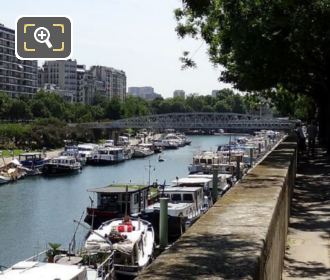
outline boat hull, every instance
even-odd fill
[[[186,231],[188,218],[187,217],[183,217],[173,216],[168,215],[168,235],[171,239],[175,239],[179,237]],[[158,238],[159,234],[159,227],[160,213],[157,209],[152,212],[148,213],[143,213],[141,214],[141,218],[145,220],[150,222],[154,228],[156,237]]]
[[[49,176],[54,175],[66,175],[79,173],[81,171],[81,167],[72,167],[56,165],[51,165],[45,164],[43,167],[42,171],[43,175]]]
[[[91,165],[114,165],[122,162],[126,160],[124,158],[122,159],[115,160],[101,159],[93,159],[88,163]]]

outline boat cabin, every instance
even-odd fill
[[[109,139],[105,141],[104,146],[107,147],[111,147],[115,146],[114,140],[110,139]]]
[[[72,166],[76,164],[77,162],[76,158],[69,156],[59,156],[61,157],[57,157],[50,160],[49,163],[55,165],[65,165]]]
[[[110,185],[105,187],[100,188],[90,189],[88,191],[96,194],[96,208],[92,204],[87,210],[87,215],[84,221],[96,228],[106,221],[110,219],[116,218],[124,216],[127,208],[127,215],[137,214],[147,207],[148,203],[148,198],[150,187],[142,185]]]
[[[169,187],[164,189],[164,197],[168,197],[172,203],[181,202],[193,203],[197,203],[201,201],[203,201],[203,191],[201,187],[185,187],[180,186],[176,187]]]
[[[226,191],[227,189],[231,187],[232,183],[231,178],[232,180],[232,176],[229,174],[218,174],[218,189],[222,192]],[[203,178],[207,179],[212,180],[211,186],[210,189],[214,188],[213,187],[213,175],[211,174],[192,174],[187,176],[189,177],[187,178]]]
[[[28,153],[23,153],[19,155],[19,160],[20,162],[23,166],[31,169],[36,168],[40,168],[44,164],[44,160],[45,160],[42,154],[38,152],[32,152]]]
[[[213,185],[213,181],[212,178],[198,177],[189,177],[185,178],[180,178],[177,180],[173,180],[172,183],[176,185],[174,186],[185,187],[202,187],[205,195],[209,196],[210,194],[210,190],[211,190]]]

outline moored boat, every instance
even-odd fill
[[[206,211],[207,211],[210,206],[210,202],[208,197],[204,197],[203,187],[165,187],[162,191],[162,197],[169,197],[168,208],[168,233],[171,238],[177,238]],[[159,231],[160,203],[156,202],[145,209],[141,214],[142,218],[152,223],[157,235]]]
[[[92,205],[95,200],[91,199],[92,203],[91,207],[87,207],[87,214],[84,221],[94,229],[98,228],[102,223],[115,218],[124,217],[126,212],[129,216],[137,215],[148,206],[150,197],[158,194],[157,192],[153,192],[151,187],[143,185],[118,185],[115,184],[104,187],[86,190],[96,195],[96,206]]]
[[[151,144],[140,144],[136,146],[135,145],[134,150],[133,157],[136,158],[141,158],[149,156],[153,154],[154,154],[154,152],[152,148],[153,145]]]
[[[81,157],[85,159],[87,164],[90,163],[93,158],[96,153],[97,155],[98,148],[99,150],[99,145],[91,143],[83,143],[85,144],[80,144],[78,145],[78,149],[80,156]]]
[[[28,169],[27,171],[27,175],[31,176],[32,175],[40,175],[42,172],[43,165],[48,161],[41,153],[37,152],[30,152],[28,153],[23,153],[19,155],[19,161],[22,165],[24,167]]]
[[[153,228],[150,222],[137,218],[131,218],[128,216],[123,217],[125,218],[113,219],[102,224],[98,229],[93,231],[87,239],[85,243],[85,248],[89,253],[100,252],[110,252],[114,251],[114,268],[116,274],[135,276],[147,266],[152,260],[155,243],[155,236]],[[111,242],[112,246],[107,243],[106,238]]]
[[[44,175],[61,175],[78,173],[81,169],[81,165],[80,162],[78,162],[76,158],[68,156],[59,156],[61,157],[56,157],[52,159],[48,162],[44,164],[42,171]]]
[[[119,147],[103,147],[98,149],[97,153],[95,154],[94,155],[90,161],[91,164],[114,164],[122,162],[125,160],[124,149],[125,148]]]

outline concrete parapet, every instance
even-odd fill
[[[296,141],[287,138],[280,144],[258,165],[251,171],[204,215],[167,251],[160,255],[137,279],[183,279],[281,279],[290,208],[291,199],[296,170]]]

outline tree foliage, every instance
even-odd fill
[[[319,112],[320,130],[323,137],[327,138],[330,149],[330,126],[326,123],[330,116],[328,108],[330,104],[330,45],[330,5],[328,0],[303,1],[299,0],[281,0],[277,1],[259,0],[182,0],[183,6],[175,11],[175,15],[178,22],[176,30],[180,37],[190,36],[196,38],[201,38],[207,43],[211,62],[222,65],[226,68],[220,74],[220,80],[231,83],[239,90],[253,92],[261,92],[266,90],[276,94],[275,99],[281,98],[285,98],[287,103],[296,101],[295,97],[299,96],[300,104],[305,103],[304,97],[317,104]],[[281,90],[285,88],[286,94]]]

